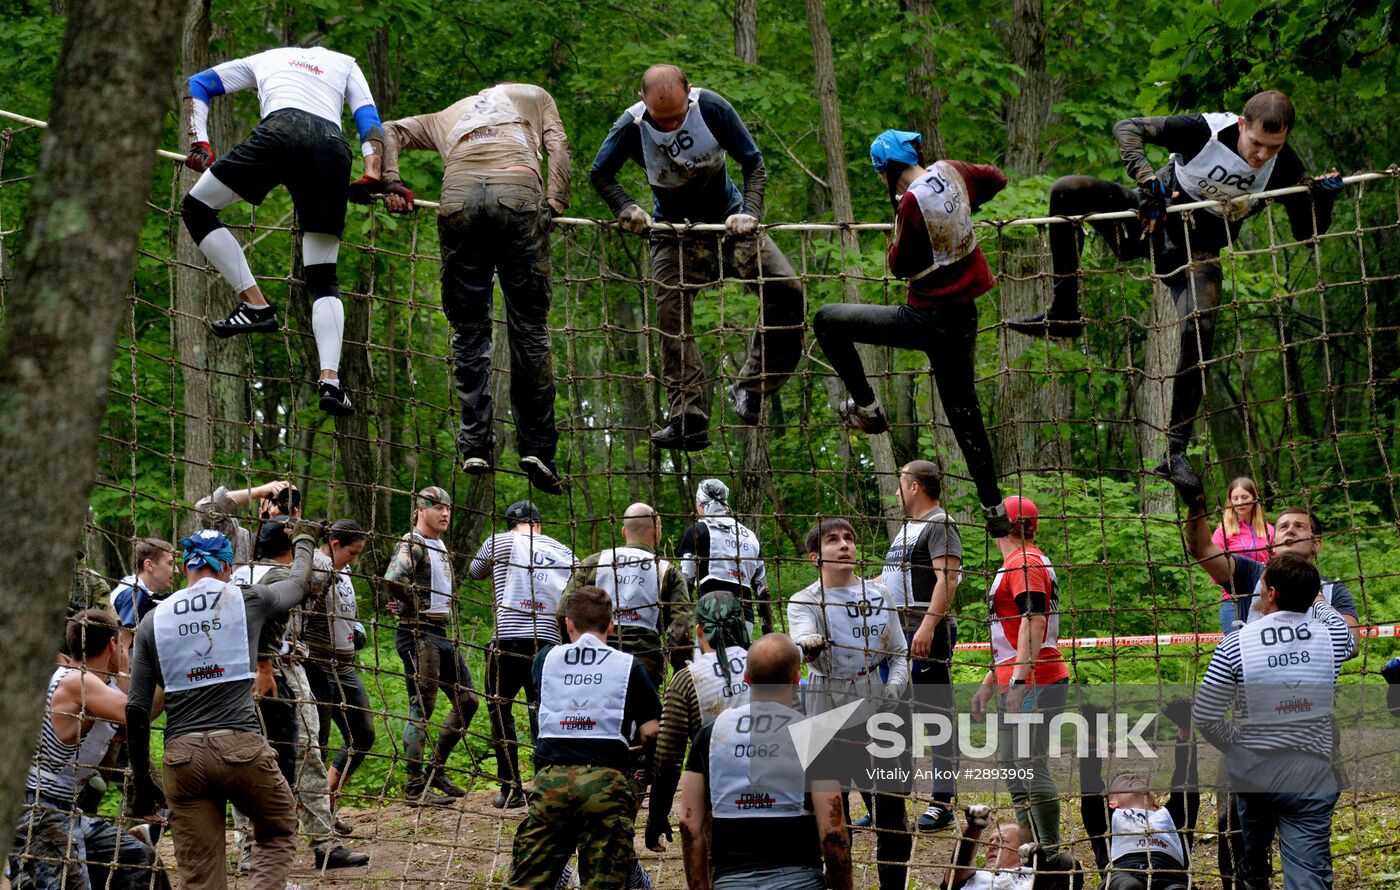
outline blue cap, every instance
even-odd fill
[[[889,162],[893,161],[912,166],[920,163],[917,148],[921,144],[922,138],[921,133],[888,129],[876,137],[871,145],[870,154],[873,167],[877,173],[884,172]]]

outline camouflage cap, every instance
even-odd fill
[[[438,486],[429,486],[420,490],[415,496],[415,507],[422,508],[439,505],[452,507],[452,499],[446,490]]]
[[[747,649],[750,642],[748,625],[744,618],[742,606],[738,598],[729,590],[714,590],[701,597],[695,606],[695,619],[705,638],[717,651],[729,646],[737,646]]]

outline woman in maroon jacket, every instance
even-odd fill
[[[977,488],[990,534],[1004,537],[1008,528],[992,452],[975,391],[974,357],[978,323],[975,299],[993,288],[995,281],[972,228],[971,215],[1006,186],[1007,179],[996,167],[940,159],[926,168],[920,153],[921,134],[890,129],[880,134],[870,147],[873,166],[887,186],[896,215],[895,234],[887,254],[891,275],[909,281],[905,306],[830,304],[820,308],[813,321],[816,339],[851,395],[840,408],[847,425],[873,435],[889,430],[855,346],[859,343],[922,350],[928,355],[943,407]]]

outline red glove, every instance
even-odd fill
[[[196,172],[203,172],[209,169],[216,160],[216,156],[209,142],[203,141],[191,142],[189,152],[184,162],[187,167]]]
[[[351,183],[349,187],[349,200],[354,203],[367,205],[373,203],[376,197],[385,193],[386,187],[382,180],[376,177],[365,176]]]

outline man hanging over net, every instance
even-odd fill
[[[727,100],[710,90],[691,87],[684,72],[672,65],[656,65],[644,72],[639,101],[617,120],[595,157],[590,180],[627,231],[640,235],[649,232],[663,369],[669,405],[668,423],[650,435],[659,447],[695,451],[708,447],[709,395],[704,366],[692,330],[693,301],[700,288],[715,285],[725,276],[742,279],[761,299],[760,315],[745,364],[727,393],[739,418],[746,424],[757,424],[762,397],[778,390],[795,369],[801,352],[805,311],[803,290],[790,264],[771,238],[758,233],[766,181],[765,160],[742,121]],[[653,193],[654,218],[667,223],[724,223],[728,234],[722,241],[711,235],[684,236],[664,229],[653,229],[653,219],[617,181],[618,173],[630,158],[644,168]],[[725,160],[731,154],[740,164],[744,181],[742,194],[728,175]]]
[[[322,410],[340,417],[354,412],[338,376],[344,321],[336,271],[336,260],[350,191],[366,196],[403,188],[379,180],[384,135],[368,84],[354,58],[320,47],[285,47],[222,63],[189,78],[186,117],[191,146],[185,165],[203,174],[183,200],[182,215],[190,237],[243,301],[225,319],[211,323],[218,337],[277,331],[277,314],[257,285],[239,243],[218,219],[218,212],[239,199],[258,206],[275,186],[284,185],[291,194],[303,234],[302,250],[306,285],[313,299],[312,322],[320,363],[319,397]],[[251,88],[259,94],[261,121],[248,138],[217,161],[207,132],[208,103],[216,96]],[[341,134],[342,105],[348,105],[355,119],[365,160],[365,176],[350,188],[351,152]]]
[[[458,447],[467,473],[489,473],[495,453],[491,375],[493,275],[499,278],[505,301],[511,360],[511,399],[521,465],[533,486],[551,495],[563,493],[554,461],[557,439],[554,410],[555,390],[547,316],[551,299],[549,224],[570,204],[570,157],[566,135],[552,96],[538,85],[504,82],[461,100],[442,111],[389,122],[385,126],[385,179],[398,180],[400,150],[431,150],[443,157],[444,169],[438,224],[441,244],[442,308],[453,331],[454,374],[460,408]],[[412,209],[412,193],[386,197],[389,210]],[[548,184],[541,182],[541,148],[548,156]]]
[[[890,428],[868,381],[855,344],[862,343],[922,350],[928,355],[944,410],[975,483],[990,534],[1004,536],[1008,529],[991,448],[976,395],[974,361],[978,322],[975,299],[993,288],[995,281],[972,228],[971,215],[1004,187],[1007,179],[995,166],[940,160],[925,168],[918,133],[888,129],[875,139],[870,150],[873,167],[886,184],[896,215],[896,231],[887,256],[892,275],[909,281],[905,306],[829,304],[817,311],[813,325],[819,344],[851,394],[840,410],[848,425],[874,436]]]
[[[1202,396],[1205,367],[1211,356],[1223,281],[1219,252],[1237,241],[1243,220],[1268,208],[1262,200],[1244,200],[1188,214],[1166,214],[1169,205],[1244,196],[1306,183],[1310,193],[1285,196],[1277,200],[1286,209],[1294,238],[1303,241],[1329,229],[1335,197],[1344,184],[1335,170],[1318,177],[1307,177],[1301,160],[1287,143],[1296,116],[1290,99],[1273,89],[1251,96],[1241,114],[1214,113],[1132,118],[1118,122],[1113,131],[1133,187],[1084,176],[1063,176],[1051,187],[1049,214],[1064,217],[1135,209],[1139,218],[1091,223],[1120,259],[1152,258],[1154,272],[1168,289],[1182,321],[1180,358],[1174,380],[1166,456],[1153,472],[1172,477],[1186,468],[1185,452]],[[1078,337],[1082,329],[1079,260],[1084,238],[1080,225],[1050,225],[1054,299],[1048,312],[1008,323],[1010,329],[1032,336]],[[1155,172],[1145,153],[1145,144],[1159,145],[1172,152],[1171,161]]]

